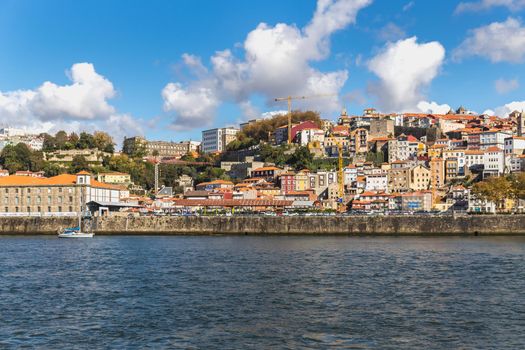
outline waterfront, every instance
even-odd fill
[[[54,237],[0,236],[0,348],[26,345],[43,348],[167,348],[350,348],[523,348],[525,344],[525,237],[402,237],[144,237],[138,236],[98,237],[88,240],[59,240]]]

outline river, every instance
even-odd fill
[[[38,236],[0,236],[0,348],[36,347],[43,348],[92,349],[96,348],[273,349],[416,349],[525,348],[525,237],[267,237],[211,236],[189,237],[117,236],[72,240]]]

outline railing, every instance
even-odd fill
[[[78,212],[42,212],[44,213],[38,212],[3,212],[5,213],[0,213],[0,217],[28,217],[26,216],[33,217],[74,217],[78,216]]]

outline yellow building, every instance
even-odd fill
[[[421,165],[419,165],[411,169],[410,185],[410,189],[416,191],[420,191],[429,189],[431,177],[431,170]]]
[[[308,175],[309,171],[307,170],[300,170],[295,176],[295,190],[298,191],[304,191],[308,189],[309,189],[309,182]]]
[[[428,154],[429,158],[435,158],[433,157],[441,158],[443,153],[443,150],[447,148],[446,147],[445,145],[435,144],[434,145],[428,148]]]
[[[97,180],[104,183],[111,184],[124,185],[128,185],[131,183],[131,179],[130,174],[118,172],[109,172],[105,173],[99,173],[97,176]]]

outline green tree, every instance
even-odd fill
[[[66,132],[62,130],[60,131],[58,131],[55,135],[55,144],[56,148],[61,150],[64,149],[65,149],[66,144],[69,140],[69,138]]]
[[[80,135],[79,140],[76,146],[77,149],[88,149],[95,148],[95,143],[93,135],[90,134],[86,132],[81,132]]]
[[[313,156],[310,152],[307,147],[298,147],[289,159],[288,164],[294,167],[295,170],[309,169],[313,169]]]
[[[72,173],[76,173],[85,170],[89,170],[89,164],[85,157],[82,155],[77,155],[73,157],[71,164],[70,169]]]

